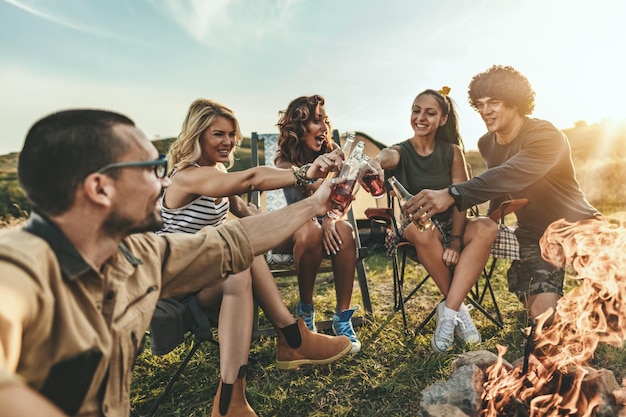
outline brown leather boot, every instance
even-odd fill
[[[234,384],[224,384],[220,377],[220,381],[215,399],[213,405],[211,417],[259,417],[250,406],[247,401],[245,394],[246,378],[247,365],[242,365],[239,371],[238,376]]]
[[[351,342],[347,336],[331,336],[319,333],[312,333],[306,326],[302,318],[298,318],[297,322],[299,331],[301,336],[301,343],[299,347],[295,348],[290,347],[285,337],[279,329],[277,333],[276,360],[277,368],[281,370],[296,370],[303,365],[317,365],[328,364],[336,361],[346,355],[351,350],[352,346]]]

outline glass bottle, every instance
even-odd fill
[[[341,149],[345,159],[343,160],[347,160],[354,143],[355,139],[355,135],[354,132],[349,132],[347,136]],[[329,180],[335,176],[337,172],[333,171],[332,171],[327,174],[326,179]]]
[[[385,189],[384,182],[380,178],[377,171],[369,164],[371,158],[367,155],[363,155],[362,158],[363,158],[364,172],[361,179],[361,184],[365,190],[369,193],[375,198],[382,198],[385,194]]]
[[[394,192],[401,206],[408,200],[414,196],[407,191],[405,187],[399,182],[395,176],[393,176],[388,179],[388,181]],[[417,220],[413,220],[414,225],[415,224],[419,231],[424,231],[430,229],[433,225],[432,220],[427,218],[427,214],[425,213]]]
[[[343,153],[345,158],[348,158],[348,155],[350,155],[355,139],[355,135],[354,132],[349,132],[343,145],[341,149]]]
[[[333,186],[330,197],[334,203],[332,209],[327,213],[330,218],[337,218],[344,214],[354,199],[354,195],[358,190],[358,186],[362,172],[364,141],[359,141],[354,148],[349,156],[344,163],[342,169],[337,177],[346,180]]]

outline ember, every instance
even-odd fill
[[[557,305],[554,320],[548,328],[543,325],[552,314],[552,310],[540,316],[532,331],[528,329],[530,347],[523,365],[512,369],[501,366],[506,347],[498,346],[499,360],[488,369],[488,379],[484,386],[483,396],[484,408],[482,415],[486,417],[509,415],[544,416],[595,416],[602,399],[597,387],[598,373],[588,365],[599,343],[622,347],[626,336],[626,309],[624,305],[626,286],[626,228],[622,220],[585,220],[573,224],[563,221],[556,222],[549,227],[542,238],[541,245],[544,258],[556,265],[566,268],[569,275],[578,280],[577,285],[562,298]]]

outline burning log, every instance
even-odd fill
[[[619,386],[612,372],[602,369],[598,371],[589,365],[599,343],[622,347],[626,338],[626,268],[626,222],[587,220],[572,224],[564,221],[554,222],[543,236],[541,243],[544,258],[567,271],[579,284],[559,301],[554,312],[549,311],[540,316],[530,329],[526,329],[527,339],[524,356],[512,365],[503,359],[508,348],[498,345],[498,356],[487,352],[470,352],[456,359],[452,365],[454,373],[448,382],[435,384],[423,391],[423,399],[420,405],[420,415],[438,417],[457,415],[492,417],[510,416],[539,417],[578,416],[585,417],[626,416],[626,387]],[[457,390],[464,387],[462,396],[451,394],[446,390]],[[484,385],[476,386],[479,375],[483,375]],[[482,403],[476,406],[475,395],[480,395]],[[459,380],[464,373],[469,381],[464,383]],[[469,399],[463,403],[463,395]]]
[[[507,370],[497,362],[488,370],[488,377],[484,387],[483,399],[485,406],[482,415],[488,417],[508,415],[549,416],[596,416],[605,415],[601,404],[614,407],[616,398],[623,394],[616,382],[607,379],[604,372],[598,372],[588,366],[599,343],[622,347],[626,338],[626,310],[624,300],[626,289],[626,275],[623,268],[626,263],[626,230],[620,222],[586,220],[571,224],[562,220],[551,224],[540,241],[544,258],[556,265],[564,268],[578,280],[578,285],[558,302],[554,315],[549,311],[540,316],[529,333],[523,367]],[[499,346],[498,350],[500,358],[506,353],[506,348]],[[547,318],[554,318],[550,326],[544,326]]]
[[[626,417],[626,388],[620,387],[611,371],[604,369],[595,369],[590,367],[578,368],[566,368],[564,374],[558,371],[530,398],[515,397],[504,390],[495,394],[501,402],[496,412],[498,417],[520,417],[539,416],[592,415],[596,417]],[[489,377],[485,371],[498,365],[508,370],[507,374],[517,374],[522,385],[528,389],[533,389],[537,374],[530,375],[532,383],[526,381],[521,372],[523,357],[515,362],[520,364],[515,368],[491,352],[481,350],[462,354],[451,363],[452,375],[447,381],[435,383],[423,391],[419,411],[420,417],[476,417],[485,415],[488,411],[480,401],[474,401],[484,391],[480,381],[489,382]],[[552,407],[554,397],[571,390],[576,381],[580,381],[577,400],[574,409],[564,402],[557,408]],[[541,369],[541,362],[532,355],[529,360],[529,369]],[[584,373],[583,377],[579,379],[580,373]]]

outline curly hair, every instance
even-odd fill
[[[459,131],[458,122],[458,118],[454,103],[448,95],[444,95],[437,91],[432,89],[428,89],[423,91],[416,96],[416,99],[423,95],[431,95],[438,103],[441,109],[443,116],[447,116],[447,120],[446,123],[438,128],[435,134],[435,140],[455,144],[460,146],[463,151],[464,147],[463,142]]]
[[[167,156],[169,168],[168,169],[168,175],[175,171],[188,167],[199,159],[201,155],[200,139],[204,131],[214,123],[217,118],[221,117],[231,121],[235,125],[236,147],[240,144],[242,137],[238,121],[231,109],[210,99],[196,99],[190,106],[187,114],[183,122],[181,131],[177,138],[170,146]],[[229,168],[234,162],[234,151],[229,156]]]
[[[313,95],[311,96],[302,96],[295,99],[289,104],[286,110],[279,112],[280,117],[277,125],[279,129],[278,149],[275,161],[282,160],[288,161],[297,166],[301,166],[312,161],[307,147],[305,143],[302,139],[307,131],[306,125],[315,118],[318,108],[324,106],[325,102],[323,97],[319,95]],[[329,135],[318,154],[323,154],[333,150],[333,144],[331,136]]]
[[[487,97],[500,100],[508,107],[517,107],[518,113],[522,116],[530,115],[533,111],[535,106],[535,93],[526,77],[514,68],[510,66],[494,65],[485,71],[474,76],[471,81],[468,88],[469,103],[474,109],[478,111],[478,100]]]

